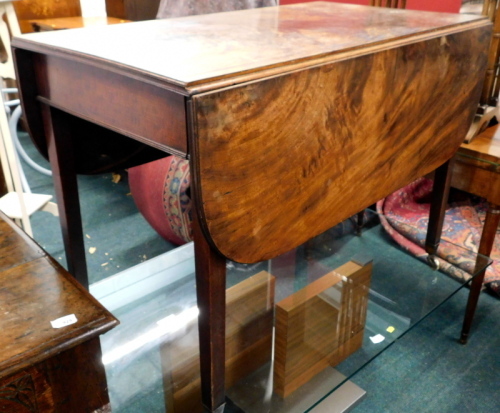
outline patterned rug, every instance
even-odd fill
[[[397,243],[403,248],[420,259],[426,260],[427,254],[424,249],[430,205],[430,195],[432,188],[432,180],[421,178],[387,197],[377,203],[377,210],[381,215],[381,221],[384,228]],[[486,212],[486,206],[483,200],[466,199],[456,202],[451,202],[447,209],[442,237],[446,242],[441,244],[438,251],[439,266],[440,270],[459,280],[468,280],[475,264],[474,257],[467,254],[463,249],[477,252]],[[497,234],[491,257],[494,261],[487,270],[484,282],[484,288],[500,298],[500,236],[497,228]]]

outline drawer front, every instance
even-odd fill
[[[0,380],[0,412],[17,413],[31,413],[53,411],[53,403],[52,392],[45,378],[38,369],[32,367]]]

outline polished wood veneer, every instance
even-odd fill
[[[361,206],[366,207],[413,180],[434,170],[452,156],[468,129],[471,120],[470,99],[478,93],[479,81],[463,83],[455,81],[461,78],[474,79],[476,73],[484,68],[462,60],[463,47],[479,50],[485,33],[481,30],[442,37],[325,65],[212,93],[197,95],[193,98],[197,126],[193,147],[199,164],[196,170],[207,230],[217,249],[225,256],[240,262],[258,262],[285,252],[358,212]],[[446,107],[446,113],[437,115],[441,107]],[[277,184],[273,177],[288,184]]]
[[[461,144],[476,108],[486,63],[486,52],[491,38],[491,23],[477,16],[428,13],[319,2],[293,5],[68,31],[42,33],[13,39],[23,106],[33,139],[57,171],[55,179],[70,270],[84,285],[87,280],[75,173],[103,170],[120,134],[145,145],[190,159],[195,210],[193,229],[197,273],[203,402],[210,412],[222,407],[224,400],[225,258],[248,263],[276,256],[296,246],[447,161]],[[99,125],[94,134],[81,134],[82,125]],[[102,151],[103,141],[114,144]],[[159,156],[151,152],[140,160]]]

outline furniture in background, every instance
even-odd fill
[[[488,58],[488,66],[477,113],[466,137],[466,142],[470,142],[480,133],[487,128],[492,120],[499,120],[498,98],[500,91],[500,74],[499,69],[500,47],[500,6],[497,1],[491,0],[483,0],[482,15],[486,16],[493,22],[493,34],[490,46]]]
[[[129,174],[132,195],[139,210],[154,229],[165,239],[175,244],[182,244],[192,240],[191,227],[192,221],[190,192],[189,171],[186,167],[186,162],[174,156],[158,160],[150,164],[141,165],[130,169]],[[162,0],[159,6],[157,18],[167,18],[208,13],[218,11],[227,11],[242,5],[233,1],[214,3],[195,1],[182,1],[173,5],[171,1]],[[446,187],[448,180],[448,168],[447,164],[440,168],[437,174],[437,182],[434,195],[437,200],[446,198],[450,187]],[[360,4],[370,4],[371,6],[393,8],[406,8],[407,0],[361,0]],[[431,256],[430,263],[435,266],[433,258],[439,244],[440,230],[429,231],[428,252]],[[439,204],[432,212],[430,222],[431,228],[441,228],[444,216],[444,204]],[[255,1],[246,3],[244,7],[271,6],[274,1]],[[364,210],[357,214],[359,234],[363,225]],[[458,7],[458,2],[449,1],[446,11],[454,11],[454,7]],[[287,0],[283,0],[279,3],[283,5],[297,3]],[[433,10],[438,6],[434,5],[429,6],[429,10]],[[346,3],[356,3],[355,1],[347,0]],[[177,185],[180,180],[181,184]]]
[[[8,218],[0,212],[0,308],[2,316],[0,320],[0,410],[14,413],[35,412],[81,413],[110,411],[104,367],[102,363],[99,336],[117,325],[118,321],[106,310],[66,271]]]
[[[495,190],[492,186],[490,191],[483,190],[492,182],[481,182],[480,175],[495,182],[493,174],[488,177],[469,166],[465,168],[463,159],[470,156],[477,157],[481,160],[486,156],[495,156],[487,153],[490,149],[483,144],[467,146],[493,121],[498,120],[498,96],[500,92],[500,74],[499,70],[500,46],[500,3],[492,0],[484,0],[482,14],[493,23],[493,31],[488,54],[488,65],[484,81],[478,109],[465,139],[465,144],[461,147],[459,153],[460,165],[454,167],[454,158],[436,170],[431,207],[431,218],[434,214],[438,219],[430,219],[427,235],[426,249],[432,259],[438,244],[434,241],[439,240],[443,224],[444,215],[452,179],[455,187],[486,198],[490,204],[478,252],[483,255],[489,256],[493,244],[498,223],[498,208],[495,202]],[[484,278],[484,272],[472,282],[460,340],[464,345],[467,341]],[[490,136],[491,132],[487,132],[485,136]],[[480,138],[483,143],[485,137]],[[464,175],[469,175],[465,180]]]
[[[102,21],[99,17],[97,20],[93,17],[82,19],[81,26],[78,26],[82,17],[82,12],[80,0],[22,0],[15,3],[15,11],[19,20],[20,29],[22,33],[27,33],[38,30],[36,23],[41,22],[44,28],[48,28],[51,24],[60,25],[64,28],[82,27],[88,24],[98,24]],[[155,19],[157,13],[160,0],[105,0],[106,10],[110,22],[115,23],[121,20],[130,20],[134,21]]]
[[[30,217],[35,211],[46,210],[57,216],[57,206],[51,202],[52,196],[44,194],[32,194],[24,175],[23,170],[15,147],[17,139],[17,126],[21,113],[21,109],[19,99],[10,97],[17,93],[17,89],[9,86],[15,85],[15,74],[11,46],[11,36],[19,35],[20,31],[14,9],[11,1],[0,1],[0,37],[3,48],[2,52],[3,58],[0,67],[0,160],[7,191],[0,199],[0,210],[21,225],[28,234],[32,235]]]
[[[151,154],[171,153],[189,159],[193,179],[194,223],[193,229],[198,299],[203,403],[209,411],[222,411],[224,403],[225,258],[248,263],[270,259],[295,247],[449,160],[465,137],[482,87],[477,74],[484,71],[492,25],[485,19],[466,15],[434,14],[422,16],[417,12],[398,11],[398,19],[380,8],[353,7],[332,3],[305,4],[109,26],[89,31],[52,32],[15,38],[14,46],[23,103],[32,137],[42,152],[50,155],[70,272],[84,285],[88,284],[76,176],[90,164],[111,165],[92,144],[114,143],[108,154],[112,157],[119,134],[158,150]],[[104,126],[98,142],[80,137],[81,127]],[[367,38],[367,33],[378,33],[376,38]]]
[[[113,17],[85,17],[77,16],[75,17],[68,17],[44,19],[39,19],[31,20],[33,31],[37,32],[68,29],[116,24],[128,22],[125,20]]]
[[[22,33],[33,32],[31,21],[35,19],[43,19],[67,17],[81,16],[82,12],[81,9],[80,0],[67,0],[63,1],[57,0],[23,0],[14,2],[15,11],[19,21],[19,25]]]
[[[451,186],[485,198],[488,204],[488,208],[479,247],[479,254],[490,256],[500,220],[500,135],[499,124],[487,129],[479,135],[470,143],[463,143],[457,153],[451,180]],[[471,282],[471,291],[467,306],[467,310],[461,337],[463,344],[467,341],[475,311],[481,290],[486,270],[484,270]]]

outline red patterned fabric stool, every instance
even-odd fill
[[[139,210],[151,226],[166,240],[178,245],[191,241],[191,224],[192,220],[191,211],[191,200],[189,192],[190,180],[189,161],[174,156],[168,157],[129,169],[129,182],[133,198]]]

